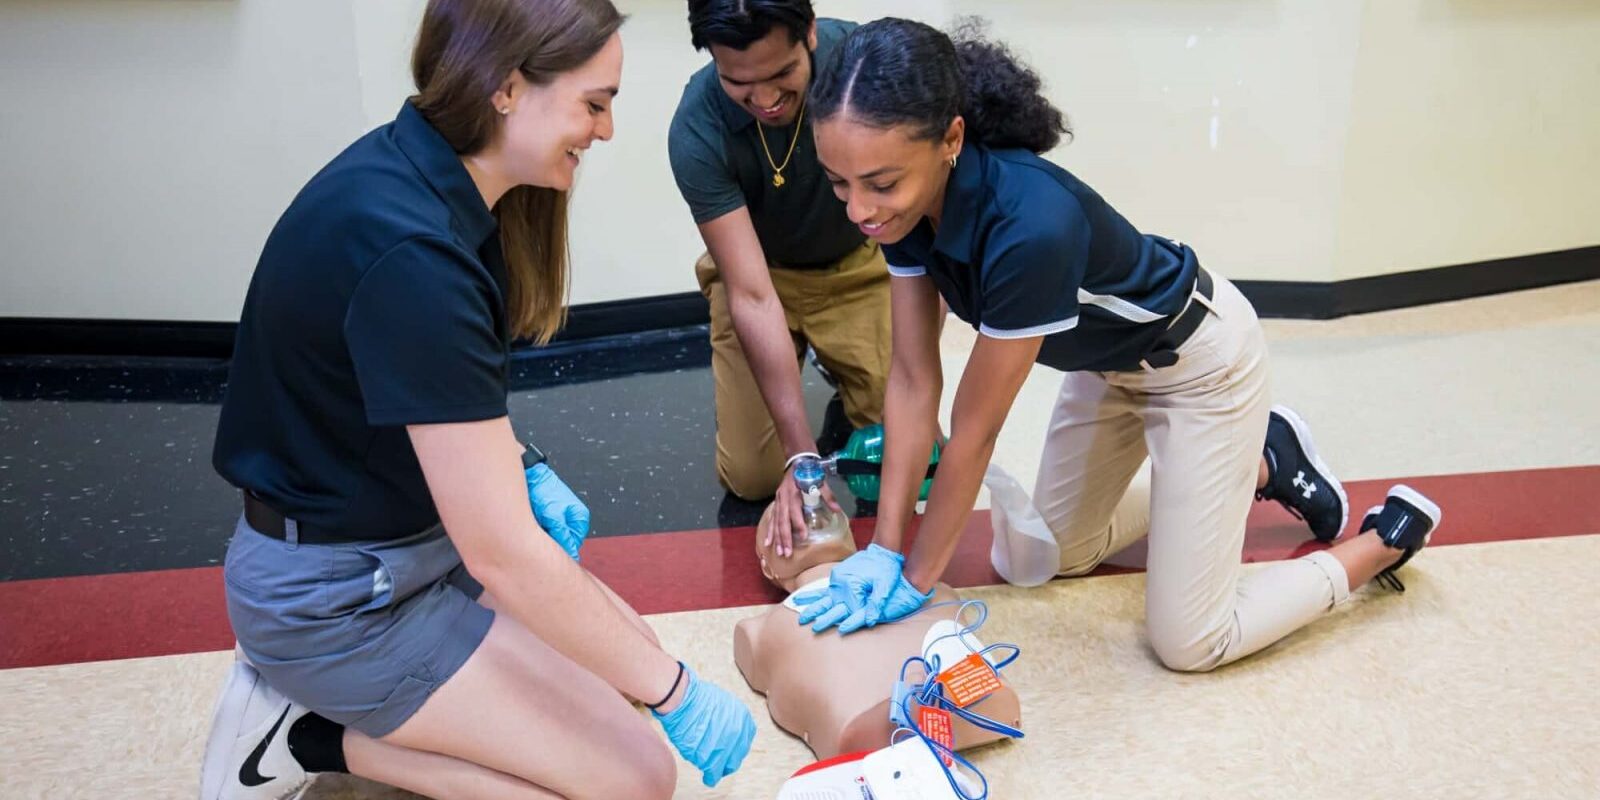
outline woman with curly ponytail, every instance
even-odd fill
[[[885,407],[886,449],[875,543],[834,569],[829,594],[806,608],[800,619],[820,630],[837,623],[843,632],[903,617],[920,607],[951,558],[1011,404],[1035,362],[1066,372],[1047,438],[1032,503],[1056,539],[1046,544],[997,528],[995,566],[1011,582],[1035,585],[1057,575],[1082,575],[1140,537],[1149,536],[1147,622],[1153,650],[1174,670],[1206,671],[1251,654],[1317,618],[1376,575],[1386,577],[1420,548],[1439,517],[1436,505],[1401,486],[1361,529],[1332,548],[1244,575],[1239,564],[1251,499],[1277,500],[1306,521],[1316,538],[1331,542],[1342,533],[1349,514],[1344,490],[1316,453],[1304,421],[1287,408],[1268,407],[1265,341],[1253,308],[1231,283],[1201,267],[1193,250],[1171,239],[1143,234],[1072,174],[1040,156],[1069,133],[1065,116],[1043,96],[1039,76],[971,24],[953,38],[918,22],[887,18],[857,28],[818,75],[810,91],[817,155],[853,223],[883,246],[892,276],[892,359]],[[903,534],[935,435],[942,385],[938,342],[940,298],[979,334],[956,392],[951,429],[915,545],[903,556]]]

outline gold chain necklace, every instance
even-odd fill
[[[773,170],[772,184],[776,188],[781,188],[786,181],[781,172],[788,167],[801,134],[801,125],[803,121],[805,110],[805,98],[802,99],[795,125],[794,135],[791,140],[788,151],[782,165],[778,164],[774,161],[764,135],[764,126],[757,120],[759,137],[766,157]]]

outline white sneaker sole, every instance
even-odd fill
[[[1318,454],[1308,426],[1302,418],[1292,410],[1284,406],[1276,405],[1271,408],[1271,413],[1276,413],[1284,418],[1295,432],[1301,447],[1319,474],[1332,486],[1340,501],[1342,513],[1339,530],[1330,541],[1337,541],[1343,534],[1348,525],[1350,506],[1346,492],[1342,485]]]
[[[213,710],[209,737],[206,745],[201,777],[201,800],[220,800],[228,777],[229,760],[233,746],[240,736],[246,706],[260,677],[254,668],[242,662],[235,662],[232,666]]]

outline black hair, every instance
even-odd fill
[[[912,126],[914,139],[940,140],[957,114],[965,119],[966,139],[991,148],[1024,148],[1038,154],[1053,149],[1070,130],[1065,115],[1043,96],[1041,78],[1000,43],[987,39],[982,21],[967,18],[957,26],[954,38],[926,24],[904,19],[884,18],[856,28],[814,79],[808,101],[815,122],[825,120],[846,109],[853,117],[876,127]]]
[[[692,44],[697,51],[706,49],[714,44],[742,51],[766,36],[777,26],[788,31],[792,44],[805,40],[815,19],[815,13],[810,0],[689,0],[689,22]]]

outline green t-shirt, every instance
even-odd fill
[[[756,118],[729,98],[721,86],[713,63],[691,76],[671,123],[668,146],[671,165],[679,188],[698,225],[747,206],[768,262],[794,268],[820,267],[839,260],[864,242],[865,237],[847,216],[844,204],[837,199],[817,160],[808,112],[798,128],[765,129],[767,145],[779,164],[788,151],[792,134],[800,137],[789,165],[784,170],[784,186],[772,186],[773,169],[763,150]],[[824,63],[857,24],[819,17],[813,67]]]

